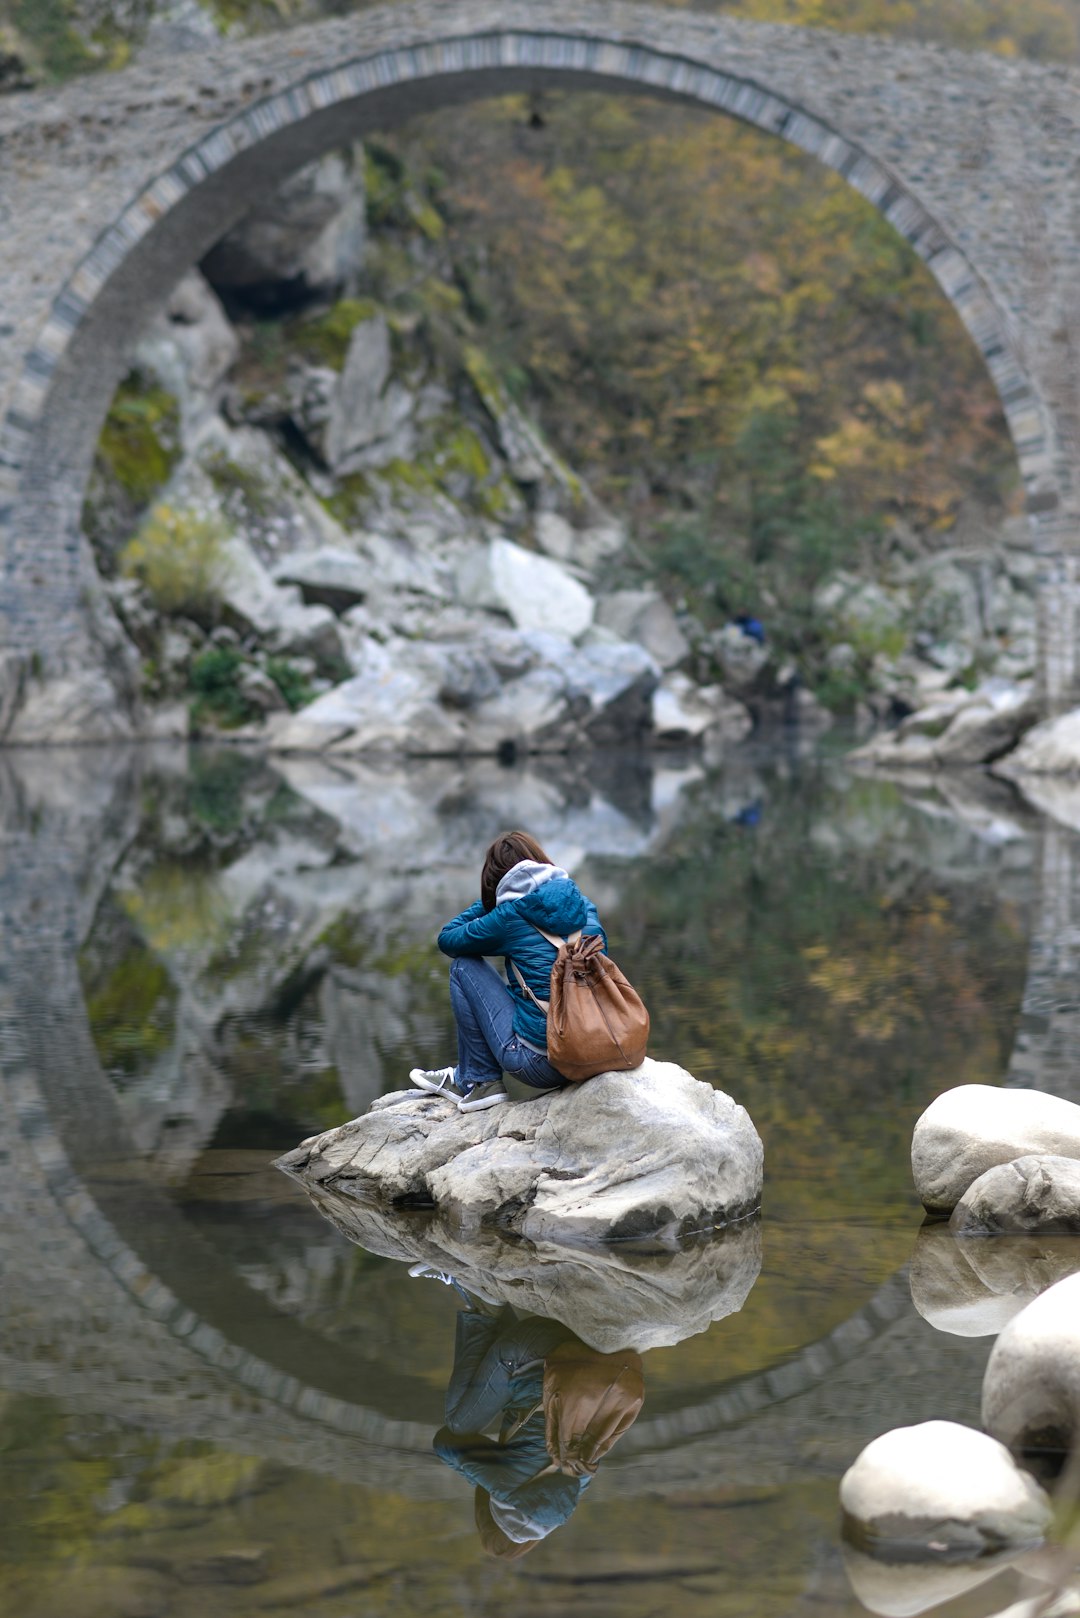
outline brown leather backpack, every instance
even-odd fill
[[[581,1082],[602,1072],[625,1070],[639,1066],[645,1057],[650,1025],[649,1014],[640,998],[611,958],[603,953],[603,940],[599,934],[583,937],[580,930],[564,938],[536,928],[557,951],[552,969],[550,1002],[536,997],[513,962],[511,966],[525,995],[547,1016],[547,1055],[552,1066],[569,1081]]]
[[[566,1341],[545,1356],[543,1387],[546,1446],[553,1465],[566,1474],[578,1477],[595,1472],[601,1460],[637,1418],[645,1398],[641,1357],[634,1351],[604,1354],[576,1341]]]

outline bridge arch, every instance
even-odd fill
[[[5,568],[0,613],[7,618],[8,645],[57,659],[82,609],[88,559],[79,534],[79,512],[98,434],[132,341],[179,277],[243,215],[255,193],[268,189],[328,149],[436,106],[549,86],[639,92],[721,112],[783,139],[835,171],[877,208],[923,259],[976,343],[998,391],[1017,454],[1040,549],[1049,550],[1063,491],[1053,421],[1031,376],[1008,315],[975,256],[889,161],[843,127],[842,107],[833,119],[804,104],[788,58],[770,73],[760,52],[751,62],[716,21],[680,27],[673,14],[644,8],[557,3],[545,9],[544,27],[526,26],[527,8],[481,0],[450,21],[413,8],[366,15],[355,32],[390,41],[301,73],[282,66],[280,45],[256,99],[216,125],[144,181],[68,275],[24,360],[0,434],[0,560]]]

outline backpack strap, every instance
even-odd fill
[[[545,939],[551,945],[557,950],[564,945],[572,947],[578,943],[582,936],[582,929],[578,929],[569,935],[563,936],[547,932],[534,923],[530,923]]]
[[[523,993],[546,1017],[550,1008],[550,1001],[541,1000],[533,991],[526,982],[515,962],[508,958],[508,964],[513,972]]]
[[[541,1000],[530,988],[514,961],[508,958],[508,963],[525,995],[547,1017],[550,1007],[550,1001]],[[566,937],[549,933],[534,924],[530,923],[556,951],[564,945],[572,947],[578,943],[582,936],[581,928]]]

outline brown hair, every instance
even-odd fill
[[[528,860],[549,865],[554,863],[533,837],[523,831],[518,830],[503,833],[494,839],[485,856],[481,878],[481,898],[485,911],[490,912],[495,908],[497,886],[502,879],[519,861]]]

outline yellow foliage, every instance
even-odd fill
[[[166,613],[186,612],[205,617],[215,613],[227,575],[225,548],[229,537],[228,527],[219,518],[161,504],[154,506],[133,538],[129,542],[120,556],[121,572],[142,582],[158,609]]]

